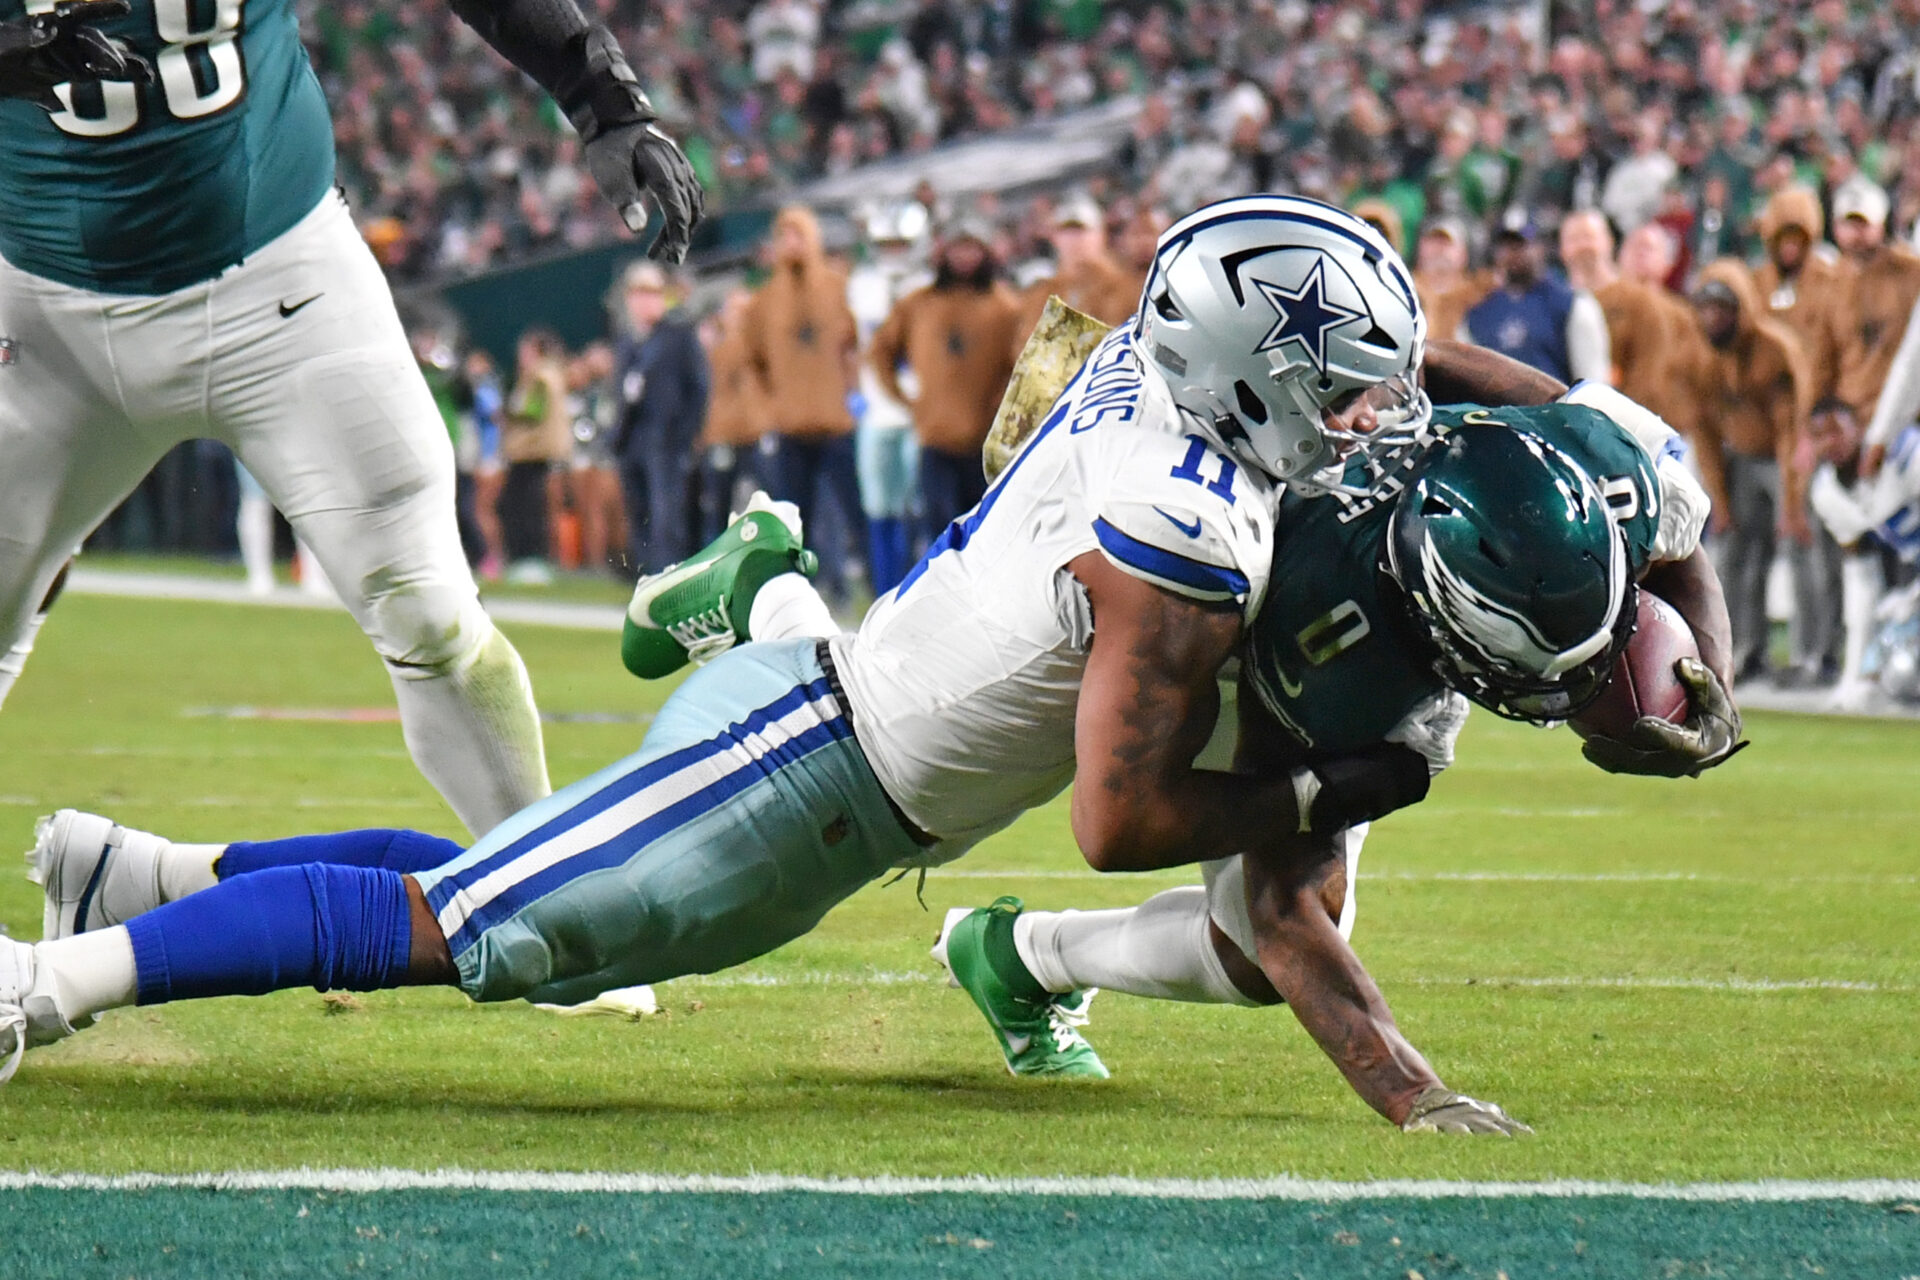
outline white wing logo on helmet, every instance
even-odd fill
[[[1422,539],[1420,550],[1421,566],[1438,612],[1452,621],[1454,635],[1477,651],[1482,669],[1502,669],[1555,680],[1587,662],[1608,648],[1620,606],[1620,595],[1614,595],[1603,624],[1594,634],[1565,650],[1556,650],[1531,620],[1487,597],[1446,563],[1430,535]],[[1621,538],[1612,539],[1614,576],[1624,573],[1624,552]]]
[[[1328,298],[1326,287],[1327,256],[1320,254],[1297,289],[1289,290],[1271,282],[1252,278],[1248,280],[1276,311],[1276,321],[1253,352],[1259,354],[1275,350],[1290,342],[1298,342],[1317,372],[1325,374],[1327,367],[1327,339],[1330,332],[1350,323],[1364,321],[1370,330],[1373,326],[1372,316],[1365,310],[1342,306]],[[1361,292],[1349,281],[1349,292],[1357,296]]]

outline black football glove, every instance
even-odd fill
[[[1318,762],[1311,767],[1294,770],[1293,779],[1300,833],[1330,834],[1354,825],[1375,820],[1426,798],[1432,775],[1425,755],[1401,744],[1385,744]]]
[[[1682,725],[1655,717],[1641,717],[1621,739],[1594,736],[1583,743],[1582,753],[1591,763],[1608,772],[1674,778],[1699,776],[1704,770],[1717,766],[1749,744],[1741,740],[1742,718],[1724,685],[1711,669],[1697,659],[1681,658],[1675,664],[1676,675],[1689,690],[1689,715]]]
[[[96,30],[93,24],[129,14],[130,0],[64,0],[49,13],[31,15],[0,22],[0,97],[26,99],[53,113],[66,109],[53,90],[58,85],[71,82],[122,81],[143,85],[153,78],[148,62],[125,42]]]
[[[660,205],[665,224],[649,249],[649,258],[675,264],[683,260],[704,209],[704,196],[698,180],[680,147],[657,127],[657,117],[617,42],[605,27],[596,25],[585,36],[583,64],[555,96],[582,139],[587,167],[603,193],[614,202],[630,231],[643,230],[649,216],[642,196],[650,194]]]

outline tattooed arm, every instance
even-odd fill
[[[1072,804],[1073,833],[1088,863],[1100,871],[1140,871],[1181,865],[1250,850],[1265,850],[1305,830],[1330,831],[1389,812],[1424,797],[1429,775],[1424,760],[1403,747],[1387,746],[1340,759],[1257,777],[1198,770],[1192,764],[1213,731],[1220,708],[1216,676],[1240,639],[1241,615],[1236,607],[1203,604],[1160,589],[1119,569],[1098,551],[1080,555],[1068,566],[1087,590],[1096,627],[1079,701],[1076,729],[1077,775]]]

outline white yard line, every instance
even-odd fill
[[[437,1190],[575,1194],[748,1194],[807,1193],[893,1197],[951,1194],[978,1196],[1063,1196],[1141,1199],[1331,1202],[1394,1199],[1587,1199],[1609,1197],[1641,1200],[1710,1203],[1846,1202],[1878,1204],[1920,1199],[1920,1180],[1706,1182],[1675,1184],[1584,1181],[1496,1182],[1424,1180],[1336,1181],[1293,1178],[1231,1179],[908,1177],[826,1178],[764,1174],[730,1176],[379,1169],[301,1169],[282,1171],[241,1171],[185,1175],[133,1174],[116,1176],[0,1172],[0,1190],[43,1188],[86,1191],[135,1191],[165,1188],[230,1191],[309,1190],[354,1193]]]

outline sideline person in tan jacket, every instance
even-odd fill
[[[872,339],[869,358],[884,390],[908,406],[921,447],[920,476],[922,534],[929,542],[952,519],[974,506],[986,491],[980,453],[1012,369],[1020,314],[1017,298],[1000,279],[987,227],[963,221],[944,238],[935,259],[935,282],[904,296]],[[914,371],[920,394],[908,397],[897,378],[902,363]]]
[[[1796,445],[1810,402],[1807,391],[1812,382],[1796,335],[1766,312],[1746,265],[1731,258],[1711,263],[1702,273],[1691,299],[1711,352],[1697,372],[1693,387],[1702,407],[1696,439],[1699,467],[1714,505],[1712,527],[1721,535],[1720,572],[1733,625],[1735,677],[1750,680],[1766,673],[1769,626],[1765,606],[1766,582],[1780,532],[1800,537],[1804,530],[1804,479],[1796,474]]]
[[[865,522],[858,491],[849,397],[857,385],[857,326],[846,300],[846,273],[825,256],[818,220],[810,210],[798,205],[785,207],[775,217],[770,244],[772,271],[747,308],[742,321],[746,348],[769,410],[769,433],[764,437],[759,457],[764,485],[774,498],[797,503],[820,563],[819,584],[828,597],[845,600],[847,543],[865,546]],[[838,510],[838,537],[817,518],[828,501]]]

